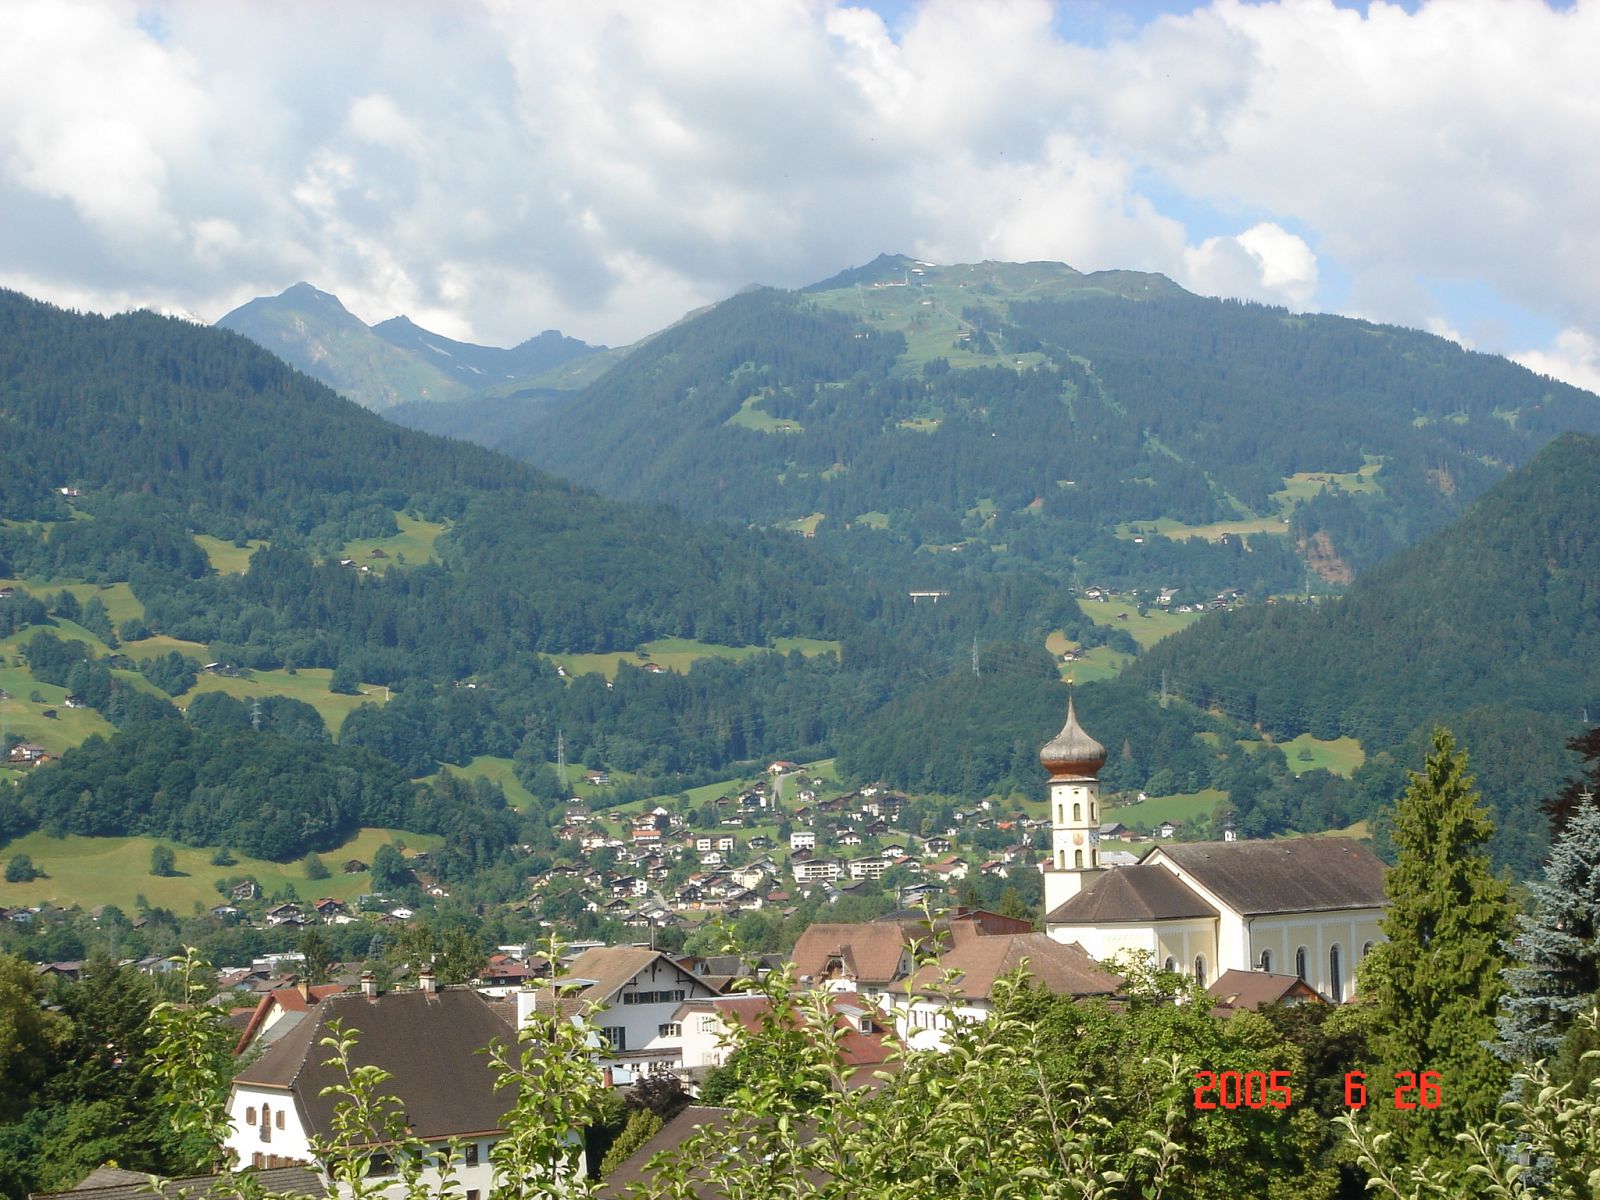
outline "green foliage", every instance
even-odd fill
[[[175,874],[175,856],[171,848],[164,845],[158,844],[151,849],[150,864],[150,874],[161,877],[168,877]]]
[[[5,881],[9,883],[23,883],[30,882],[39,877],[40,873],[28,855],[19,853],[11,857],[7,863],[4,874]]]
[[[360,695],[359,680],[353,668],[345,664],[341,664],[333,670],[329,684],[329,691],[336,694],[351,695]]]
[[[622,1132],[607,1150],[599,1168],[599,1177],[604,1180],[619,1166],[663,1127],[662,1118],[648,1109],[640,1108],[631,1113]]]
[[[317,854],[313,853],[307,855],[301,864],[307,880],[318,881],[329,879],[331,873],[326,865]]]
[[[1390,904],[1382,921],[1386,940],[1370,954],[1362,982],[1377,1007],[1373,1093],[1385,1095],[1397,1071],[1437,1071],[1446,1082],[1439,1108],[1400,1113],[1391,1106],[1377,1108],[1375,1118],[1414,1161],[1451,1155],[1457,1135],[1492,1117],[1510,1073],[1491,1051],[1497,1008],[1506,986],[1502,976],[1513,918],[1506,884],[1491,873],[1484,847],[1492,831],[1470,775],[1465,752],[1458,751],[1448,730],[1439,729],[1422,772],[1414,774],[1395,811],[1392,836],[1399,856],[1386,881]]]
[[[215,988],[215,970],[192,948],[187,948],[179,980],[179,1000],[163,1000],[150,1011],[147,1027],[150,1038],[151,1074],[161,1085],[154,1099],[164,1111],[177,1138],[173,1151],[179,1171],[198,1174],[225,1165],[222,1146],[231,1129],[225,1106],[235,1066],[232,1053],[235,1036],[227,1023],[228,1009],[207,1003]]]

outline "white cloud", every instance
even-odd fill
[[[134,299],[216,315],[242,300],[306,277],[373,321],[404,310],[447,333],[507,344],[551,325],[593,340],[627,341],[752,281],[798,286],[891,249],[943,260],[1059,258],[1085,270],[1119,267],[1163,271],[1193,289],[1307,307],[1327,306],[1326,280],[1339,278],[1341,306],[1377,319],[1480,330],[1472,315],[1448,308],[1435,285],[1467,283],[1583,337],[1600,333],[1600,215],[1591,199],[1600,192],[1600,104],[1588,51],[1600,42],[1600,1],[1556,13],[1531,0],[1436,0],[1416,12],[1374,1],[1365,15],[1322,0],[1214,4],[1151,22],[1104,46],[1077,45],[1061,35],[1075,11],[1038,0],[931,0],[908,11],[895,37],[875,11],[835,0],[552,0],[538,6],[507,0],[386,6],[153,0],[145,23],[129,0],[10,0],[0,17],[0,282],[110,307]]]
[[[1552,345],[1543,350],[1530,350],[1510,355],[1514,360],[1534,371],[1548,375],[1600,395],[1600,339],[1579,329],[1565,329],[1557,336]]]

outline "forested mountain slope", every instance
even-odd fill
[[[1258,606],[1213,616],[1155,647],[1130,673],[1129,684],[1149,688],[1165,677],[1171,690],[1202,707],[1216,701],[1232,714],[1283,737],[1306,730],[1322,738],[1349,733],[1369,746],[1390,744],[1420,721],[1481,705],[1514,706],[1580,721],[1600,711],[1600,687],[1593,666],[1600,658],[1600,439],[1571,433],[1552,441],[1533,462],[1499,482],[1452,526],[1359,576],[1345,596],[1317,605]]]
[[[566,405],[539,413],[507,449],[621,497],[666,501],[692,515],[815,529],[816,536],[871,548],[874,538],[940,551],[959,545],[987,571],[990,554],[1075,574],[1084,582],[1185,586],[1191,597],[1227,584],[1263,593],[1304,587],[1304,560],[1335,582],[1447,522],[1477,494],[1564,429],[1600,430],[1600,403],[1587,393],[1417,331],[1191,296],[1161,277],[1122,272],[1084,275],[1055,263],[939,267],[888,257],[799,293],[749,291],[654,338]]]

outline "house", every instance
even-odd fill
[[[921,853],[924,858],[940,858],[950,854],[954,846],[947,836],[935,835],[925,840],[921,849]]]
[[[270,927],[292,923],[304,923],[304,913],[297,903],[287,902],[268,908],[264,914],[267,925]]]
[[[1230,970],[1222,974],[1206,991],[1216,999],[1212,1012],[1215,1016],[1230,1016],[1241,1011],[1255,1011],[1269,1004],[1293,1005],[1307,1003],[1325,1003],[1322,996],[1309,984],[1298,976],[1256,971]]]
[[[586,782],[595,786],[604,786],[610,784],[610,779],[608,771],[602,769],[586,770],[585,777]]]
[[[350,1056],[357,1067],[373,1066],[390,1073],[382,1088],[394,1100],[410,1133],[443,1157],[455,1143],[453,1189],[485,1197],[493,1186],[490,1152],[504,1132],[504,1115],[516,1099],[509,1091],[496,1091],[499,1076],[482,1050],[492,1042],[509,1043],[515,1037],[511,1026],[486,1000],[469,989],[437,988],[426,972],[421,989],[379,995],[369,974],[358,992],[325,997],[304,1019],[234,1078],[226,1108],[233,1128],[224,1143],[242,1165],[261,1167],[296,1165],[320,1166],[311,1147],[337,1138],[336,1088],[345,1082],[342,1071],[324,1061],[330,1056],[321,1040],[331,1036],[335,1021],[342,1030],[360,1030]],[[431,1153],[420,1180],[432,1192],[443,1182],[436,1157]],[[392,1167],[381,1155],[374,1161],[374,1175]]]
[[[232,899],[236,901],[248,901],[258,899],[262,893],[260,885],[253,879],[246,879],[233,886],[230,893]]]
[[[11,748],[8,754],[8,762],[28,766],[37,766],[49,760],[49,753],[44,746],[32,743],[19,743]]]
[[[570,997],[579,1004],[596,1006],[605,1044],[599,1050],[601,1064],[611,1068],[615,1082],[625,1084],[659,1071],[679,1071],[682,1067],[682,1030],[674,1015],[685,1000],[712,998],[716,991],[664,953],[639,946],[599,946],[584,951],[570,963],[567,983],[583,985]],[[518,993],[519,1012],[549,996],[549,988]]]
[[[1166,839],[1174,838],[1183,827],[1184,822],[1180,820],[1165,820],[1160,823],[1156,830],[1156,834],[1159,838]]]
[[[65,706],[72,709],[79,709],[88,707],[88,700],[80,694],[73,693],[66,696],[64,702]]]
[[[1102,968],[1080,945],[1063,943],[1039,932],[986,934],[974,929],[965,935],[955,934],[955,944],[912,975],[904,986],[911,1002],[897,1020],[897,1033],[913,1047],[939,1046],[943,1041],[943,1033],[958,1019],[986,1019],[992,1010],[997,981],[1018,970],[1024,970],[1030,983],[1055,995],[1081,999],[1094,996],[1115,997],[1123,983],[1122,977]]]
[[[789,843],[791,851],[815,849],[817,842],[816,832],[809,830],[795,830],[790,833]]]
[[[342,867],[343,874],[353,874],[366,872],[370,869],[368,864],[358,858],[354,858],[346,860]]]
[[[681,1028],[685,1071],[693,1077],[709,1068],[724,1065],[740,1033],[754,1035],[770,1020],[771,1000],[762,994],[740,994],[685,1002],[673,1016]],[[855,1003],[850,993],[832,993],[827,1000],[842,1065],[866,1071],[889,1062],[891,1050],[882,1018],[875,1006]],[[795,1020],[811,1027],[810,1014],[798,1013]]]
[[[802,861],[798,861],[791,864],[796,882],[803,884],[825,881],[830,882],[844,877],[848,872],[840,860],[828,858],[813,858]]]
[[[913,948],[930,940],[927,925],[911,921],[878,921],[864,924],[820,923],[808,927],[800,936],[790,956],[799,980],[805,985],[820,990],[862,992],[870,996],[882,993],[909,973],[913,965]]]
[[[235,1057],[272,1045],[292,1029],[325,998],[345,991],[343,984],[312,985],[291,976],[291,982],[286,986],[272,988],[261,995],[234,1047]]]

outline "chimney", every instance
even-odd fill
[[[525,983],[516,994],[516,1026],[519,1030],[527,1025],[529,1019],[536,1010],[538,993],[531,983]]]
[[[311,986],[307,977],[298,977],[295,982],[302,1000],[309,1004],[311,1000]]]
[[[431,965],[422,967],[418,977],[420,990],[426,995],[437,995],[436,979]]]
[[[373,972],[369,970],[363,972],[360,978],[361,991],[364,996],[370,999],[376,999],[378,992],[376,978]]]

